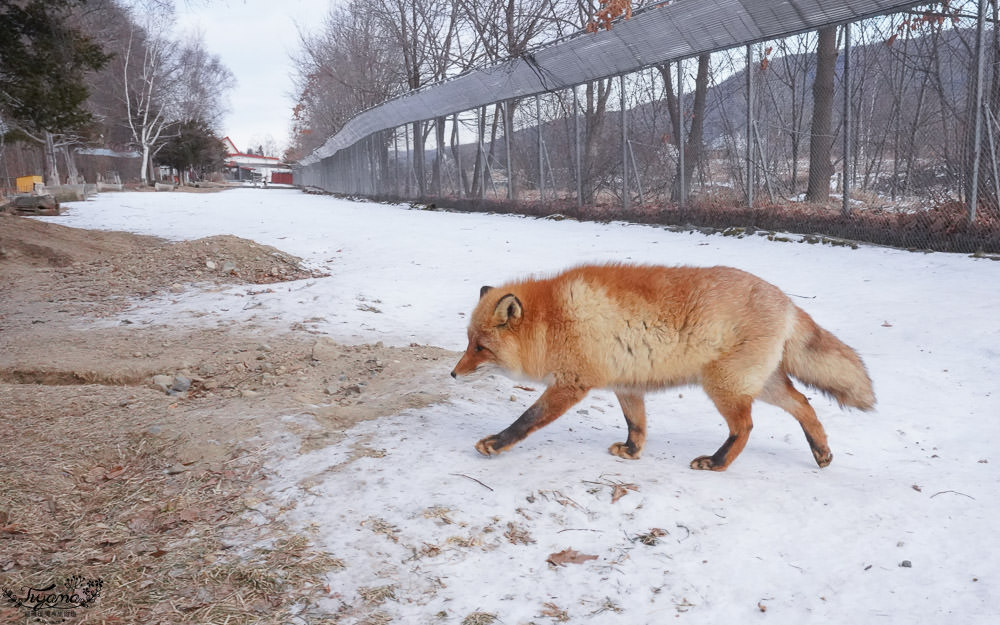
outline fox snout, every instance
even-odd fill
[[[468,353],[465,353],[451,372],[451,376],[456,379],[461,375],[466,375],[474,371],[477,367],[479,363],[473,362]]]

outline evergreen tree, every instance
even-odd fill
[[[45,145],[47,154],[46,163],[54,163],[52,134],[78,132],[91,122],[91,116],[84,106],[89,94],[85,79],[86,73],[103,67],[109,59],[99,44],[70,24],[70,18],[74,7],[84,4],[85,0],[24,0],[0,2],[0,115],[22,135]]]
[[[178,125],[176,134],[170,138],[157,154],[157,161],[181,172],[193,171],[201,177],[207,174],[221,169],[225,158],[224,144],[214,134],[208,124],[201,120],[189,120]]]

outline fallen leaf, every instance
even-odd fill
[[[560,622],[568,621],[569,617],[567,611],[560,608],[555,604],[551,602],[543,603],[543,608],[540,613],[541,616],[554,619]]]
[[[669,531],[659,528],[653,528],[647,533],[638,535],[635,540],[647,546],[653,546],[659,543],[659,539],[669,534]]]
[[[758,602],[757,606],[760,611],[761,612],[765,612],[767,611],[767,607],[762,603],[764,602]]]
[[[630,491],[638,491],[638,486],[634,484],[617,484],[613,486],[612,499],[613,504],[623,497]]]
[[[887,321],[884,321],[882,325],[882,327],[893,327],[892,324]]]
[[[92,469],[83,476],[83,480],[88,483],[94,483],[100,481],[107,472],[106,468],[98,466]]]
[[[5,526],[0,527],[0,533],[13,534],[25,534],[28,532],[19,525],[15,524],[10,524]]]
[[[104,479],[109,481],[114,479],[122,475],[125,471],[124,467],[119,465],[113,468],[104,475]]]
[[[546,561],[555,566],[563,566],[568,563],[581,564],[589,560],[596,560],[599,556],[584,554],[580,553],[572,549],[567,549],[560,552],[549,555]]]

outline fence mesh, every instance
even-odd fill
[[[682,1],[649,9],[602,32],[581,34],[517,59],[408,94],[360,114],[296,168],[296,184],[337,193],[396,199],[414,198],[462,209],[484,209],[537,214],[561,213],[574,217],[816,234],[904,247],[975,253],[1000,253],[1000,36],[997,4],[986,0],[918,5],[902,2],[774,2],[770,0]],[[830,88],[818,91],[826,67]]]

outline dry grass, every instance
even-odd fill
[[[490,625],[499,621],[498,617],[494,614],[483,612],[473,612],[464,617],[460,625]]]
[[[0,518],[0,585],[20,597],[30,588],[40,588],[72,576],[103,580],[100,597],[91,605],[77,610],[67,623],[275,624],[288,622],[290,615],[309,609],[318,595],[328,593],[323,580],[326,573],[345,564],[311,548],[308,537],[291,534],[278,523],[252,524],[247,513],[263,483],[259,460],[233,456],[216,470],[194,468],[177,472],[167,450],[174,441],[163,441],[148,435],[110,426],[108,415],[76,413],[33,422],[29,433],[17,437],[18,444],[0,446]],[[25,619],[25,607],[17,608],[0,603],[0,623]],[[11,423],[12,415],[0,415],[0,429],[24,432],[24,424]],[[247,547],[266,543],[267,548]]]
[[[376,605],[381,604],[388,600],[396,600],[395,593],[396,589],[395,585],[387,585],[376,587],[361,587],[357,590],[363,601],[367,604]]]

